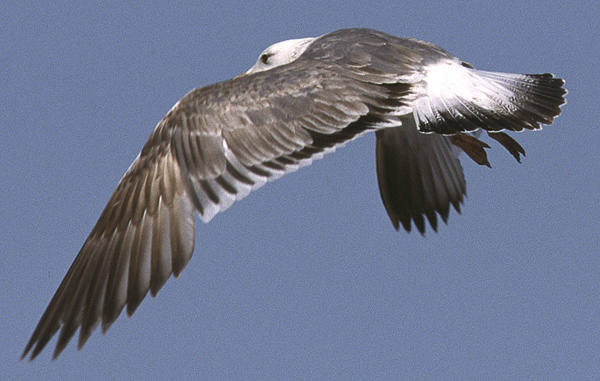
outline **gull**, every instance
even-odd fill
[[[125,308],[131,316],[149,291],[154,297],[171,275],[178,276],[192,257],[195,237],[195,213],[204,223],[267,182],[306,165],[350,141],[373,130],[376,135],[376,163],[380,196],[394,228],[410,231],[413,224],[423,235],[427,223],[436,231],[439,216],[446,223],[451,206],[459,212],[467,188],[457,153],[463,151],[478,164],[490,166],[485,151],[489,146],[477,138],[482,130],[503,146],[519,161],[524,148],[503,131],[538,130],[542,124],[551,124],[565,101],[564,81],[549,74],[511,74],[478,70],[433,44],[409,38],[401,38],[370,29],[342,29],[319,37],[283,41],[263,50],[252,69],[230,80],[192,90],[179,101],[156,126],[137,158],[124,175],[41,318],[21,357],[33,360],[60,329],[53,357],[59,356],[78,329],[80,350],[100,322],[104,333]]]

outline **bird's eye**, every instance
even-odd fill
[[[260,60],[263,64],[267,64],[269,60],[269,58],[274,54],[265,53],[260,56]]]

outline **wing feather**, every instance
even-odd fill
[[[376,131],[377,143],[376,148],[377,170],[380,193],[383,203],[394,226],[398,230],[401,223],[405,230],[410,231],[412,221],[422,235],[425,231],[425,216],[433,229],[437,230],[437,212],[446,223],[451,205],[460,212],[460,205],[466,192],[464,176],[457,154],[450,143],[449,137],[423,134],[417,131],[412,120],[408,119],[403,126]]]
[[[388,89],[366,84],[358,84],[363,90],[368,88],[371,94],[357,96],[356,89],[344,87],[348,80],[339,71],[322,68],[309,76],[303,73],[296,78],[289,69],[266,74],[258,73],[251,78],[242,78],[192,91],[177,104],[159,124],[138,156],[119,184],[42,317],[23,354],[35,358],[56,332],[61,330],[53,357],[58,356],[79,328],[79,347],[83,346],[100,321],[105,332],[116,319],[126,305],[128,316],[133,313],[150,290],[154,297],[172,274],[178,275],[191,258],[194,244],[194,210],[206,221],[269,181],[309,163],[375,126],[364,118],[375,106],[374,98],[380,104],[384,103]],[[270,88],[269,93],[260,93],[257,89]]]

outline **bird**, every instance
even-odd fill
[[[194,252],[195,215],[206,222],[264,184],[307,165],[368,132],[376,132],[375,158],[380,196],[394,229],[410,231],[413,225],[423,235],[428,224],[437,232],[439,218],[446,223],[452,206],[459,213],[467,188],[459,158],[461,151],[480,165],[490,166],[485,150],[491,147],[480,139],[482,131],[520,161],[525,149],[504,131],[540,130],[542,124],[551,125],[565,102],[564,80],[549,74],[513,74],[478,70],[434,44],[363,28],[341,29],[318,37],[282,41],[265,49],[250,69],[232,79],[192,90],[176,103],[157,125],[135,160],[125,173],[39,321],[20,358],[35,359],[60,329],[52,359],[56,359],[79,329],[78,346],[80,350],[100,323],[104,333],[125,309],[130,317],[148,293],[154,296],[171,276],[178,277]]]

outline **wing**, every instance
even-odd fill
[[[57,357],[77,330],[81,327],[79,347],[83,345],[102,318],[104,331],[114,322],[126,304],[131,315],[150,289],[154,295],[173,272],[178,275],[190,259],[194,245],[194,228],[193,205],[184,185],[186,175],[177,162],[169,137],[174,131],[161,122],[138,157],[121,180],[93,229],[49,304],[25,349],[23,357],[31,350],[31,359],[35,358],[57,331],[62,328],[53,357]]]
[[[83,346],[100,321],[105,332],[126,306],[130,316],[149,291],[154,296],[171,275],[178,276],[192,256],[194,245],[194,210],[206,221],[267,182],[304,165],[369,130],[390,122],[385,110],[397,108],[408,86],[399,82],[383,86],[367,81],[350,80],[333,66],[315,64],[308,70],[304,68],[283,67],[195,90],[180,100],[158,125],[139,155],[120,182],[43,315],[24,351],[23,357],[35,358],[55,334],[61,330],[53,356],[58,356],[79,328],[79,349]]]
[[[437,229],[437,213],[441,216],[443,221],[447,222],[450,204],[459,212],[466,190],[466,184],[458,156],[449,136],[429,135],[418,132],[412,120],[408,120],[400,127],[390,128],[377,131],[376,157],[378,181],[381,198],[394,227],[398,230],[400,222],[405,230],[411,231],[411,220],[422,235],[425,231],[425,216],[435,232]]]

